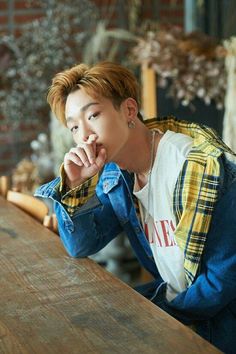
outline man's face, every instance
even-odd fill
[[[117,110],[110,99],[99,96],[95,98],[88,95],[84,89],[85,88],[81,88],[68,95],[65,108],[65,114],[67,122],[67,127],[71,130],[74,140],[77,145],[86,142],[93,133],[97,136],[96,143],[96,152],[98,152],[101,147],[105,147],[107,154],[107,162],[110,161],[118,162],[129,136],[128,119],[128,109],[125,100]]]

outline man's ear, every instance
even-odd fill
[[[136,118],[138,113],[138,106],[136,100],[130,97],[131,98],[127,98],[123,103],[127,119],[129,120],[132,119],[132,120]]]

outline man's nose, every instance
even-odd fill
[[[79,140],[82,142],[87,142],[87,140],[88,140],[91,133],[92,133],[90,129],[89,128],[86,123],[81,123],[81,124],[79,128]]]

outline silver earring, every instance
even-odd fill
[[[128,123],[128,127],[131,129],[135,128],[136,125],[134,121],[132,120],[131,119]]]

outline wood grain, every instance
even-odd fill
[[[0,197],[0,282],[1,286],[0,297],[0,353],[20,353],[24,354],[63,353],[162,353],[197,353],[220,353],[215,348],[198,336],[191,330],[169,316],[119,280],[89,259],[73,259],[68,256],[62,246],[58,237],[29,216]]]
[[[144,115],[144,120],[152,118],[157,117],[157,99],[156,95],[157,87],[157,76],[155,72],[152,68],[148,67],[147,63],[144,63],[141,68],[142,86],[142,107]]]

